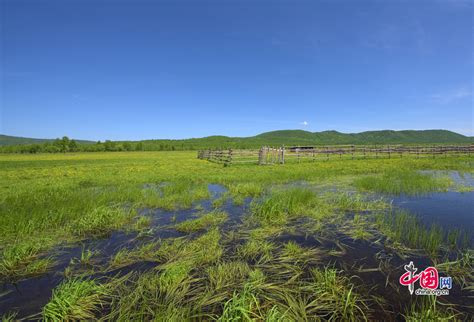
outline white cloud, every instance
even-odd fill
[[[462,99],[468,98],[472,96],[472,91],[470,88],[466,87],[461,87],[459,88],[443,92],[437,93],[431,95],[430,98],[437,103],[444,104],[452,103],[453,102]]]
[[[299,124],[302,125],[305,127],[309,125],[310,124],[306,121],[304,121]]]

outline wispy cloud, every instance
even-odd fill
[[[472,89],[468,87],[461,87],[447,91],[432,94],[430,97],[434,102],[441,104],[447,104],[463,99],[470,98],[472,95]]]

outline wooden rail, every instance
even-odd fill
[[[373,145],[357,146],[353,145],[302,147],[272,147],[264,146],[257,150],[253,150],[211,149],[198,151],[198,158],[212,162],[228,165],[242,163],[253,163],[261,165],[270,164],[282,164],[290,162],[295,162],[325,160],[336,157],[339,159],[347,159],[388,158],[402,158],[405,156],[409,156],[417,158],[424,157],[430,157],[435,158],[440,156],[455,155],[467,155],[471,156],[474,151],[474,144],[469,145],[436,145],[430,146],[426,145],[420,146],[387,145]]]

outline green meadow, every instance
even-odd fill
[[[463,304],[474,289],[472,241],[465,231],[435,225],[425,225],[415,215],[392,206],[389,196],[423,194],[457,188],[448,175],[434,176],[419,170],[452,171],[474,174],[474,158],[466,156],[450,156],[439,158],[403,158],[355,160],[335,160],[262,166],[249,164],[226,167],[196,159],[196,151],[151,152],[78,153],[23,155],[0,154],[0,281],[6,285],[30,283],[48,274],[59,276],[60,282],[52,288],[45,301],[30,318],[50,320],[74,320],[81,319],[181,321],[191,320],[250,321],[358,320],[403,318],[407,320],[434,319],[469,319],[471,312]],[[443,297],[409,302],[408,290],[397,285],[401,264],[413,256],[443,267],[454,279],[458,289],[458,298]],[[117,232],[129,236],[133,243],[111,250],[99,247],[93,242],[112,240]],[[11,307],[3,308],[3,320],[23,318],[20,302]],[[80,254],[61,265],[68,247],[82,247]],[[208,187],[209,183],[222,186],[223,192],[216,198]],[[369,260],[357,257],[362,250],[373,252]],[[378,284],[367,278],[371,272],[383,281]],[[157,214],[171,214],[166,222],[160,222]],[[157,235],[164,230],[174,232],[170,238]],[[0,293],[0,304],[11,295]]]

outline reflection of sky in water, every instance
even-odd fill
[[[418,215],[426,224],[436,223],[448,228],[460,228],[471,234],[474,229],[474,191],[461,193],[452,190],[447,192],[434,193],[418,196],[404,196],[406,195],[392,197],[394,205],[400,207]],[[455,171],[423,171],[423,173],[437,175],[448,175],[454,181],[455,185],[474,186],[474,179],[471,174],[460,174]]]

